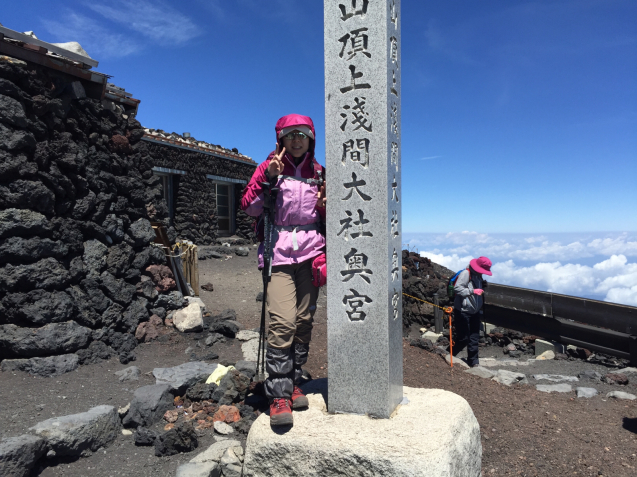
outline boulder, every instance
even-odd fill
[[[79,456],[88,451],[94,451],[105,446],[118,437],[121,425],[116,408],[112,406],[102,405],[93,408],[86,412],[77,414],[53,418],[39,423],[29,429],[33,433],[45,439],[48,447],[55,452],[57,456]]]
[[[555,359],[556,355],[554,351],[550,350],[547,350],[542,353],[541,354],[536,356],[537,361],[538,360],[551,360]]]
[[[106,266],[108,255],[108,247],[96,239],[92,239],[85,242],[84,243],[83,263],[85,268],[89,273],[89,278],[93,278],[98,276]]]
[[[469,366],[465,361],[458,357],[454,356],[453,359],[453,366],[457,366],[461,368],[469,368]],[[451,365],[451,357],[448,353],[445,357],[445,361],[449,364]]]
[[[180,465],[177,469],[176,477],[221,477],[221,467],[216,462],[207,462],[205,463],[188,463]]]
[[[628,385],[629,381],[628,377],[624,374],[616,373],[607,373],[602,379],[602,381],[608,384]]]
[[[15,324],[19,322],[29,322],[37,325],[41,325],[66,321],[73,317],[74,309],[74,305],[73,301],[69,295],[62,291],[55,291],[49,292],[39,289],[24,293],[16,293],[7,295],[2,301],[3,305],[7,308],[7,317],[9,321]]]
[[[158,457],[174,455],[179,453],[190,452],[199,446],[196,432],[193,425],[192,421],[185,421],[162,434],[158,435],[154,442],[155,450],[155,455]]]
[[[22,436],[2,439],[0,442],[0,475],[4,476],[19,477],[27,477],[31,475],[31,471],[34,467],[36,463],[46,452],[46,442],[40,437],[29,435],[20,435]]]
[[[622,374],[628,376],[632,375],[633,374],[637,374],[637,368],[633,367],[626,367],[628,368],[624,368],[611,371],[610,372],[609,374]]]
[[[0,239],[8,237],[25,236],[33,236],[42,235],[50,230],[50,226],[46,217],[42,214],[26,209],[9,208],[0,211]]]
[[[253,339],[242,343],[241,348],[243,355],[244,360],[248,361],[252,361],[256,362],[259,348],[259,339]]]
[[[245,399],[250,383],[250,378],[235,369],[229,371],[223,376],[217,389],[213,394],[212,399],[220,404],[231,404]]]
[[[248,341],[254,339],[258,339],[259,337],[259,332],[250,330],[240,330],[236,335],[236,339],[237,339],[241,341]]]
[[[165,412],[173,407],[173,396],[171,393],[171,387],[167,384],[157,384],[140,387],[135,391],[129,412],[125,417],[123,421],[124,426],[129,427],[149,426],[160,420]]]
[[[536,388],[538,391],[550,393],[555,392],[564,393],[568,393],[572,391],[572,386],[568,384],[564,383],[558,384],[536,384]]]
[[[536,380],[546,380],[552,382],[561,382],[565,381],[570,382],[575,382],[579,381],[579,378],[574,376],[561,375],[547,374],[537,374],[532,376]]]
[[[521,373],[512,372],[507,370],[500,369],[495,372],[495,376],[491,379],[501,384],[509,386],[513,384],[528,384],[528,380],[525,374]]]
[[[214,429],[217,433],[222,435],[226,435],[230,434],[234,432],[234,429],[223,421],[215,421],[214,424]]]
[[[150,275],[151,279],[155,286],[156,291],[160,293],[165,293],[176,288],[176,285],[173,273],[169,267],[165,265],[151,265],[146,268],[146,272]]]
[[[227,449],[241,446],[241,441],[230,439],[224,439],[213,444],[207,449],[189,461],[192,463],[220,462]]]
[[[141,373],[139,368],[136,366],[129,367],[114,373],[115,375],[119,377],[119,381],[122,382],[135,381],[139,380],[139,377]]]
[[[25,291],[36,289],[55,290],[61,290],[67,287],[71,281],[71,276],[66,268],[54,258],[45,258],[37,262],[26,265],[20,265],[14,266],[8,263],[4,268],[0,268],[0,292]]]
[[[133,435],[135,445],[140,446],[150,446],[154,445],[154,442],[157,436],[156,432],[147,428],[143,427],[138,427]]]
[[[637,397],[633,394],[628,393],[620,391],[614,391],[607,393],[606,397],[610,398],[621,399],[629,400],[633,400],[637,399]]]
[[[214,371],[218,366],[216,363],[210,364],[200,361],[194,361],[170,368],[154,368],[153,373],[156,379],[156,384],[168,384],[175,393],[181,395],[190,387],[203,379],[207,379]]]
[[[477,366],[477,367],[470,368],[464,371],[466,373],[474,375],[482,378],[489,379],[493,378],[494,374],[493,372],[488,369],[481,366]]]
[[[229,424],[239,421],[241,418],[240,413],[238,408],[234,406],[225,405],[221,405],[212,417],[214,422],[220,421]]]
[[[210,323],[208,330],[211,332],[216,332],[224,335],[230,338],[235,338],[236,334],[240,331],[240,324],[235,321],[219,321]]]
[[[183,295],[181,292],[175,290],[167,294],[160,294],[157,298],[155,302],[154,306],[163,308],[167,310],[176,310],[181,308],[184,306],[185,302]]]
[[[598,395],[598,391],[594,388],[586,387],[577,387],[576,390],[578,399],[579,398],[591,398],[597,395]]]
[[[180,332],[197,332],[203,330],[203,321],[202,310],[199,304],[195,302],[182,309],[175,312],[173,316],[173,324]]]
[[[79,365],[79,358],[77,354],[68,354],[64,355],[54,356],[43,358],[20,359],[12,360],[8,359],[2,361],[1,366],[2,371],[20,371],[29,372],[30,374],[44,377],[57,376],[75,370]]]
[[[240,360],[235,365],[236,370],[250,378],[253,378],[256,373],[256,361],[248,360]]]
[[[154,241],[156,235],[154,229],[153,229],[149,220],[144,218],[140,218],[135,222],[132,223],[127,233],[133,238],[135,242],[135,246],[139,247],[144,245],[148,245],[152,241]]]
[[[263,414],[254,422],[247,439],[243,470],[243,477],[254,477],[263,475],[320,477],[345,476],[351,477],[374,476],[413,476],[422,475],[460,477],[480,476],[482,451],[479,425],[469,405],[462,397],[447,391],[436,389],[419,389],[403,387],[403,393],[409,403],[398,407],[390,419],[373,419],[363,415],[341,414],[328,414],[321,394],[308,393],[309,409],[294,414],[294,426],[282,432],[270,426],[268,414]],[[423,442],[435,443],[423,451]]]
[[[65,322],[48,324],[40,328],[22,328],[15,325],[0,325],[0,358],[47,356],[66,353],[71,353],[81,348],[86,347],[91,337],[92,331],[88,328],[78,325],[74,320]]]
[[[595,371],[589,370],[585,370],[587,371],[583,371],[578,374],[579,379],[584,380],[599,382],[602,378],[601,374]]]
[[[185,397],[193,401],[199,401],[208,400],[212,399],[213,395],[217,388],[217,385],[214,383],[207,384],[204,382],[199,382],[187,389]]]

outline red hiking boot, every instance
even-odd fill
[[[294,386],[294,389],[291,397],[292,405],[292,409],[299,409],[306,408],[310,405],[308,399],[302,391],[298,386]]]
[[[293,419],[291,405],[291,401],[287,399],[283,398],[275,398],[270,405],[270,422],[271,426],[293,425]]]

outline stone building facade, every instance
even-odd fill
[[[248,239],[253,239],[252,226],[254,219],[240,210],[239,206],[244,187],[250,179],[257,165],[252,159],[237,152],[196,140],[187,135],[168,134],[163,131],[146,129],[142,139],[153,163],[153,170],[157,183],[161,185],[167,207],[168,226],[173,226],[178,238],[190,240],[199,245],[213,244],[219,237],[235,235]]]

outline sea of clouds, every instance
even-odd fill
[[[444,234],[404,233],[404,248],[409,247],[435,262],[455,271],[465,268],[471,259],[480,256],[488,256],[493,263],[491,280],[496,283],[600,300],[633,306],[637,306],[637,232],[610,233],[548,234],[486,234],[466,231]]]

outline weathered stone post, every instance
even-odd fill
[[[328,210],[327,218],[328,254],[328,362],[329,412],[367,414],[388,419],[403,398],[401,206],[400,108],[400,0],[324,0],[326,141]]]

